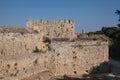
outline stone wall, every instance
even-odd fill
[[[74,30],[74,21],[72,20],[64,20],[56,21],[58,20],[53,21],[49,21],[43,20],[40,21],[36,20],[32,22],[31,20],[28,20],[26,23],[27,28],[29,28],[37,31],[41,33],[44,33],[44,36],[46,36],[52,39],[53,38],[66,38],[73,39],[75,37]]]
[[[43,73],[48,72],[52,73],[53,76],[73,75],[75,76],[79,75],[80,76],[85,74],[89,74],[94,67],[99,66],[103,63],[108,61],[108,42],[106,41],[97,40],[95,41],[91,40],[87,40],[85,41],[86,40],[84,40],[72,42],[66,41],[54,41],[49,45],[51,49],[45,53],[32,53],[28,55],[27,54],[23,54],[14,56],[2,57],[0,59],[0,78],[2,78],[4,80],[19,80],[23,78],[26,78],[32,75],[36,74],[41,73],[41,75],[43,75]],[[103,69],[99,68],[98,67],[97,71],[103,71]],[[105,71],[107,68],[104,67]],[[44,77],[45,76],[41,76],[43,77],[41,79]]]
[[[35,45],[36,47],[38,42],[39,37],[38,39],[38,34],[36,33],[9,33],[5,32],[7,33],[0,33],[0,56],[15,55],[23,54],[27,54],[33,52],[33,50],[35,49]]]
[[[105,40],[104,42],[98,41],[84,41],[80,40],[82,41],[70,42],[59,42],[61,43],[57,42],[52,44],[56,46],[52,46],[52,49],[56,49],[54,50],[56,54],[55,59],[55,74],[58,75],[78,75],[89,74],[91,71],[93,67],[100,66],[100,64],[101,64],[108,61],[108,44]]]

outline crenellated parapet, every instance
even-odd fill
[[[28,20],[26,23],[26,27],[37,31],[40,33],[41,33],[45,34],[43,35],[50,38],[52,39],[55,38],[66,38],[73,39],[75,35],[74,30],[74,21],[72,20],[56,20],[52,21],[48,20],[47,21],[45,20],[38,21],[38,20],[31,21],[33,20]]]

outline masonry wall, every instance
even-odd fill
[[[100,64],[101,64],[108,61],[108,44],[107,42],[95,41],[84,41],[80,40],[82,41],[71,42],[71,43],[68,42],[54,43],[53,49],[55,49],[55,52],[57,56],[55,59],[55,67],[56,65],[55,70],[56,68],[55,73],[57,75],[78,75],[89,74],[91,72],[92,68],[96,66],[100,66]],[[100,70],[99,68],[99,71],[103,71],[105,70]],[[58,45],[55,45],[56,44]],[[104,67],[105,69],[105,66]]]
[[[34,51],[36,44],[37,46],[38,41],[39,37],[38,39],[38,34],[34,33],[0,33],[0,56],[15,55],[23,54],[27,54],[33,52],[33,49]]]
[[[42,75],[46,72],[49,72],[51,76],[52,75],[55,76],[72,75],[76,76],[79,75],[79,76],[85,74],[89,74],[93,68],[94,67],[99,66],[103,63],[108,61],[108,42],[106,41],[97,40],[97,41],[88,40],[84,41],[80,40],[82,41],[71,42],[65,41],[54,41],[50,44],[51,50],[46,52],[47,53],[32,53],[28,55],[27,54],[23,54],[18,56],[1,57],[0,60],[0,77],[2,77],[6,80],[10,79],[11,80],[16,79],[20,80],[20,79],[28,77],[34,74],[41,73],[41,76],[43,80],[44,80],[43,76],[47,77],[44,75],[44,76]],[[99,71],[97,70],[98,72],[103,71],[105,71],[109,68],[105,66],[103,67],[105,68],[101,68],[99,67]]]
[[[51,21],[42,20],[40,21],[36,20],[34,21],[28,20],[26,23],[27,28],[29,28],[37,31],[41,33],[44,33],[44,36],[46,36],[52,39],[55,38],[67,38],[72,39],[76,36],[75,35],[74,32],[75,34],[74,29],[74,21],[72,20],[63,20],[57,21],[59,20]]]

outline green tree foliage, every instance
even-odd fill
[[[120,29],[120,24],[118,24],[117,25]]]
[[[116,27],[103,27],[101,30],[101,32],[110,38],[115,39],[117,38],[113,36],[117,35],[116,31],[117,32],[120,31],[120,29],[119,29]],[[115,33],[116,33],[116,34],[115,35]],[[119,36],[118,35],[118,37],[119,37]]]
[[[120,10],[116,10],[115,15],[116,13],[119,17],[118,21],[120,22]],[[116,26],[120,27],[120,24],[119,24]]]
[[[119,20],[117,21],[120,21],[120,10],[116,10],[115,14],[119,15]]]

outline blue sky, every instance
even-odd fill
[[[118,17],[115,13],[114,13],[116,9],[119,9],[120,11],[120,0],[0,0],[0,25],[9,26],[20,26],[24,27],[27,19],[36,20],[34,19],[42,20],[40,19],[53,20],[70,19],[74,20],[76,29],[75,27],[76,32],[81,32],[81,31],[83,28],[86,29],[87,32],[92,31],[100,30],[103,26],[116,26],[118,22],[117,23]]]

